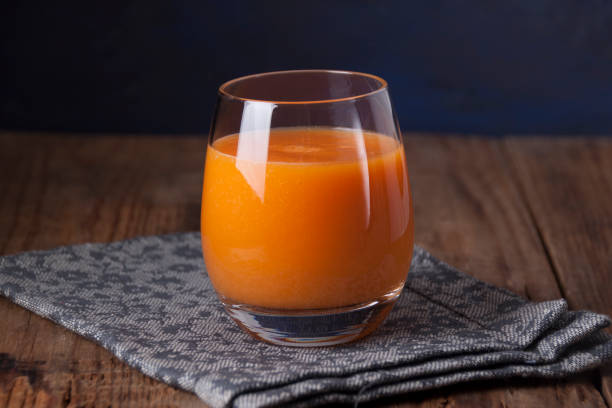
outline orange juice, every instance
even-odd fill
[[[413,215],[404,152],[401,144],[393,137],[349,129],[316,127],[312,128],[279,128],[261,134],[225,136],[214,141],[207,150],[201,224],[203,250],[209,276],[218,293],[232,302],[275,309],[317,309],[349,306],[371,301],[401,288],[408,272],[413,246]]]

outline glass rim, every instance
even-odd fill
[[[218,87],[218,95],[228,98],[248,102],[258,102],[282,105],[298,105],[317,104],[341,102],[365,98],[384,91],[388,89],[388,83],[382,77],[372,74],[354,71],[342,70],[318,69],[305,69],[301,70],[289,70],[273,71],[247,75],[235,78],[225,82]],[[341,98],[336,98],[318,99],[303,101],[295,101],[287,100],[283,101],[268,99],[248,98],[235,95],[227,90],[228,87],[241,81],[274,75],[296,74],[299,73],[326,73],[358,76],[373,79],[378,83],[379,87],[371,91],[364,93]]]

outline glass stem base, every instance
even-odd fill
[[[239,326],[256,338],[277,345],[301,347],[331,346],[354,341],[371,333],[382,323],[392,308],[401,293],[401,287],[372,301],[350,306],[326,309],[293,310],[271,309],[236,303],[227,298],[221,296],[221,300],[226,310]]]

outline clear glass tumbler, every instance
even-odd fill
[[[274,344],[297,346],[320,346],[344,343],[367,335],[382,323],[400,294],[408,272],[413,250],[413,212],[403,144],[385,81],[377,76],[353,72],[321,70],[302,70],[265,73],[235,79],[221,85],[207,151],[204,177],[201,226],[203,251],[208,274],[223,305],[238,325],[255,337]]]

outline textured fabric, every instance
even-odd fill
[[[199,233],[184,233],[174,235],[145,237],[107,244],[86,244],[0,257],[0,291],[14,302],[100,343],[124,361],[151,376],[194,392],[212,407],[232,406],[243,407],[275,405],[286,403],[304,406],[333,402],[363,402],[382,397],[472,380],[520,376],[559,377],[592,368],[612,359],[612,338],[600,330],[609,324],[608,317],[590,312],[569,312],[565,300],[531,303],[509,292],[474,279],[441,262],[422,249],[417,247],[407,285],[394,309],[382,327],[366,339],[336,347],[296,349],[269,345],[255,340],[240,330],[224,312],[206,275],[202,259]]]

